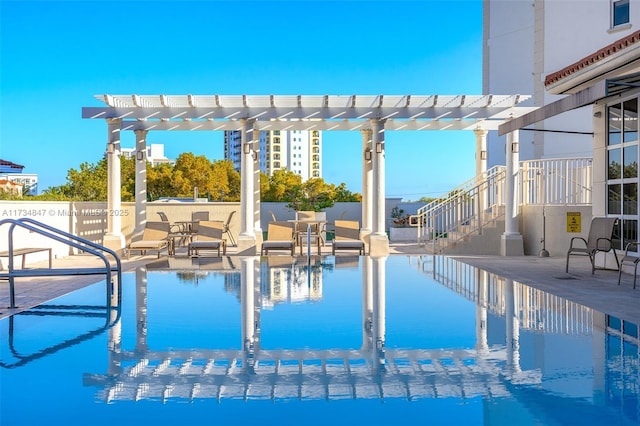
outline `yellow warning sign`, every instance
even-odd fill
[[[581,212],[567,212],[567,232],[572,233],[581,233]]]

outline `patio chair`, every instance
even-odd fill
[[[230,225],[232,218],[236,212],[235,210],[231,211],[226,221],[223,225],[223,233],[227,235],[229,239],[229,240],[233,246],[237,246],[237,243],[230,229]]]
[[[300,247],[300,253],[302,256],[304,242],[308,240],[316,240],[318,253],[321,254],[321,248],[324,243],[323,235],[324,229],[324,222],[319,222],[315,211],[296,211],[295,230],[295,238],[296,242]]]
[[[202,221],[209,221],[209,212],[207,211],[198,211],[196,212],[192,212],[191,219],[191,227],[190,232],[195,233],[199,232],[198,231],[199,222]]]
[[[169,241],[168,238],[170,231],[170,226],[169,222],[147,222],[143,232],[142,239],[131,243],[127,247],[127,259],[129,259],[132,250],[139,250],[143,256],[147,250],[157,250],[157,257],[160,258],[160,251],[164,248],[168,248]]]
[[[592,219],[587,240],[581,237],[573,237],[570,242],[570,246],[567,253],[566,270],[568,274],[569,264],[569,259],[571,255],[588,255],[592,266],[592,274],[594,274],[596,269],[611,270],[619,271],[620,265],[614,245],[611,238],[617,218],[603,217],[596,217]],[[595,258],[598,252],[608,253],[612,251],[617,267],[616,269],[604,268],[598,268],[595,264]],[[576,246],[573,244],[579,244]]]
[[[193,257],[199,256],[201,251],[216,251],[219,258],[222,250],[222,255],[226,255],[226,242],[223,238],[224,223],[220,221],[200,221],[199,224],[197,233],[192,233],[192,240],[188,245],[187,252],[188,256]]]
[[[334,237],[332,241],[332,255],[335,255],[336,250],[357,250],[359,254],[364,255],[365,253],[365,244],[360,238],[360,227],[358,221],[344,220],[336,220],[335,223]]]
[[[289,251],[290,255],[293,256],[295,247],[294,240],[294,233],[293,224],[288,222],[271,222],[268,224],[267,239],[262,242],[261,249],[261,255],[268,254],[270,250],[285,250]]]
[[[157,213],[160,217],[161,221],[164,222],[170,223],[167,216],[164,212],[157,212]],[[180,232],[180,226],[176,224],[172,224],[171,226],[170,224],[170,232],[172,233],[176,232]]]
[[[636,289],[636,284],[638,263],[640,263],[640,257],[637,255],[637,249],[640,243],[636,242],[630,242],[626,245],[624,255],[620,262],[620,266],[618,276],[618,285],[620,285],[622,272],[622,266],[627,263],[634,265],[634,273],[633,288]],[[634,257],[631,253],[636,253]]]

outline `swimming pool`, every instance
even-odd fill
[[[220,259],[167,259],[126,274],[111,296],[105,295],[105,283],[93,285],[1,322],[0,367],[0,421],[1,425],[78,424],[183,424],[196,421],[207,424],[452,424],[637,424],[640,420],[638,334],[637,326],[445,257],[346,257],[301,258],[273,257],[224,257]]]

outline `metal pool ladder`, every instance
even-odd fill
[[[10,224],[8,235],[8,272],[0,272],[0,279],[8,280],[10,289],[10,308],[15,308],[15,289],[14,282],[16,277],[53,276],[94,275],[105,275],[107,286],[107,295],[111,290],[109,286],[113,284],[113,273],[116,273],[118,284],[121,283],[122,273],[122,267],[120,259],[116,252],[103,246],[85,239],[50,226],[41,222],[28,218],[6,219],[0,221],[0,227],[5,224]],[[15,269],[13,260],[14,252],[13,232],[17,226],[96,256],[104,262],[104,266],[97,267],[67,268],[49,268]],[[111,255],[115,260],[115,266],[110,262],[106,255]]]

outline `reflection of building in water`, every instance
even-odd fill
[[[295,262],[291,256],[270,256],[268,260],[268,268],[261,270],[261,307],[266,308],[272,307],[277,303],[294,303],[322,299],[322,263],[316,259],[309,262]]]
[[[502,417],[516,403],[522,424],[568,424],[576,413],[583,417],[585,408],[596,411],[603,407],[624,413],[630,420],[640,420],[637,385],[640,372],[638,361],[638,330],[636,326],[598,313],[576,304],[446,258],[420,258],[417,265],[435,281],[424,280],[425,285],[441,285],[473,302],[476,310],[475,345],[469,348],[421,348],[401,349],[386,347],[386,258],[365,257],[362,262],[362,344],[361,348],[301,349],[282,348],[262,349],[259,335],[270,332],[260,328],[260,303],[274,302],[276,286],[271,277],[295,279],[296,267],[271,264],[258,267],[258,259],[242,259],[241,288],[242,336],[236,349],[197,348],[180,350],[156,350],[146,346],[146,303],[143,290],[137,293],[137,343],[135,350],[124,347],[117,324],[109,334],[109,367],[108,372],[84,375],[84,385],[100,387],[99,398],[105,402],[153,400],[160,401],[192,401],[209,398],[226,399],[295,399],[312,400],[420,398],[482,398],[482,414],[485,419]],[[279,294],[290,300],[290,286],[280,281]],[[308,287],[314,272],[321,274],[322,268],[304,270]],[[141,288],[147,280],[142,269],[137,277]],[[549,406],[561,406],[563,410],[549,410]],[[538,404],[542,400],[549,400],[550,404]],[[267,292],[259,299],[259,290]]]

